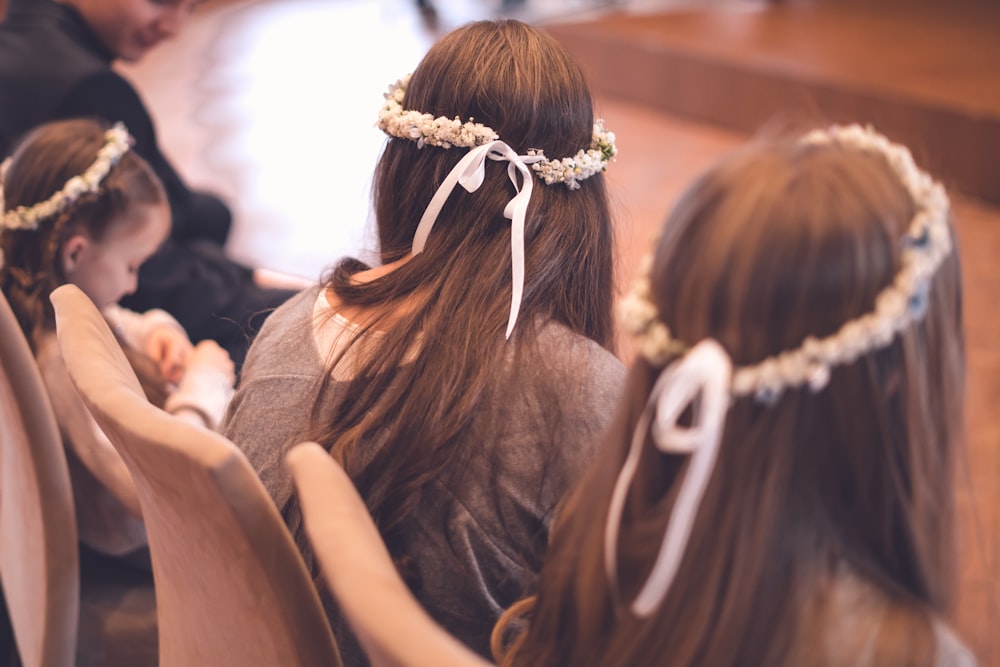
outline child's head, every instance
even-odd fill
[[[76,284],[102,309],[135,290],[139,266],[160,246],[170,230],[170,212],[161,183],[143,159],[129,149],[130,139],[122,125],[107,129],[95,121],[81,119],[51,122],[32,130],[20,143],[2,171],[3,216],[0,243],[4,259],[0,274],[4,291],[30,337],[54,324],[48,298],[54,288],[68,282]]]
[[[758,142],[726,159],[690,186],[667,219],[647,275],[622,309],[640,351],[608,447],[570,502],[556,535],[524,655],[568,656],[539,650],[545,635],[607,636],[587,648],[597,661],[615,654],[623,664],[663,664],[652,658],[667,650],[679,664],[781,664],[798,643],[823,637],[823,597],[846,571],[904,605],[943,612],[952,595],[952,464],[961,436],[964,364],[959,266],[943,190],[915,168],[906,150],[856,126],[815,133],[794,140]],[[731,378],[725,375],[720,412],[710,409],[712,359],[731,362]],[[675,423],[667,414],[667,394],[706,391]],[[694,523],[688,536],[682,529],[685,502]],[[706,353],[706,338],[721,344],[722,356]],[[677,423],[690,428],[688,443],[673,430]],[[718,439],[711,439],[712,422],[722,429]],[[697,484],[699,467],[706,473],[704,487]],[[656,383],[679,372],[688,377]]]
[[[406,273],[409,289],[430,289],[446,280],[465,291],[473,280],[482,287],[487,312],[481,313],[500,331],[506,319],[509,334],[515,319],[529,320],[535,313],[551,316],[604,343],[611,338],[612,231],[602,170],[614,154],[613,135],[596,126],[591,95],[578,63],[564,47],[540,30],[514,20],[473,22],[445,36],[431,48],[410,78],[392,87],[378,124],[390,137],[375,173],[375,207],[382,260],[391,262],[412,252],[417,256]],[[485,161],[478,190],[468,180],[443,186],[456,164],[473,153],[481,154],[469,169]],[[524,224],[524,242],[514,240],[514,253],[525,257],[523,281],[511,269],[512,238]],[[519,306],[511,307],[511,285],[525,290]],[[495,140],[502,142],[487,159],[478,148]],[[521,190],[524,213],[519,216],[512,198]],[[424,213],[423,240],[414,239]],[[443,201],[431,204],[436,192]]]

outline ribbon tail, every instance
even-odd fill
[[[512,296],[510,314],[506,331],[505,339],[509,339],[516,323],[523,294],[525,272],[524,239],[525,211],[516,212],[512,221],[511,238],[512,266]]]
[[[604,543],[604,554],[605,574],[614,595],[618,598],[618,574],[617,555],[619,532],[622,516],[629,488],[636,472],[642,448],[652,417],[652,408],[647,405],[640,417],[632,436],[629,452],[616,481],[609,503],[605,526]]]
[[[673,583],[689,541],[695,519],[714,467],[719,442],[715,440],[694,452],[677,499],[670,515],[661,550],[644,586],[632,603],[633,611],[640,617],[647,617],[655,611]]]
[[[653,422],[653,439],[661,451],[692,451],[691,460],[669,518],[660,551],[646,582],[632,604],[633,611],[640,617],[649,617],[663,600],[674,580],[687,547],[701,502],[713,472],[728,408],[728,391],[731,374],[731,363],[725,351],[714,340],[705,340],[696,345],[667,375],[669,384],[660,398],[657,418],[666,417],[666,424]],[[697,425],[684,429],[676,425],[685,405],[700,394],[701,400],[696,416]]]
[[[456,165],[441,184],[423,213],[415,233],[410,252],[415,255],[423,251],[432,228],[441,210],[453,191],[456,185],[460,183],[469,192],[476,191],[483,181],[485,171],[484,167],[486,155],[496,142],[492,142],[470,150]]]
[[[645,618],[652,614],[663,600],[674,580],[687,547],[700,504],[712,475],[721,440],[728,403],[731,363],[723,348],[713,341],[707,340],[698,344],[683,358],[665,369],[655,383],[633,434],[628,455],[619,473],[609,505],[604,541],[605,571],[613,590],[617,584],[617,545],[622,514],[629,488],[635,475],[646,436],[650,434],[658,450],[665,453],[691,454],[690,462],[669,517],[658,554],[648,577],[630,607],[636,617]],[[677,422],[686,407],[700,395],[694,426],[681,428]]]
[[[523,186],[505,209],[504,214],[511,219],[512,295],[509,319],[504,339],[509,340],[517,320],[523,295],[525,275],[525,224],[527,209],[532,192],[532,177],[526,166],[522,164],[516,166],[522,172],[523,180]],[[509,175],[514,179],[514,174],[512,168]]]

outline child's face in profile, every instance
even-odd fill
[[[67,240],[62,254],[64,272],[68,281],[76,285],[89,296],[99,309],[118,302],[121,298],[136,291],[139,267],[154,253],[168,235],[170,227],[169,206],[164,202],[159,204],[135,204],[121,219],[112,221],[105,237],[98,242],[80,233]]]
[[[164,40],[177,36],[183,28],[189,15],[202,0],[101,0],[86,2],[75,0],[71,4],[77,7],[107,49],[116,57],[128,62],[136,62]]]

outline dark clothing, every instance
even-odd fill
[[[157,306],[169,312],[184,326],[192,340],[215,339],[241,364],[246,351],[253,313],[271,310],[294,293],[286,290],[262,290],[253,284],[252,270],[226,257],[221,248],[231,223],[231,212],[225,204],[210,194],[192,192],[161,152],[152,119],[134,87],[112,68],[113,54],[109,53],[74,8],[47,0],[12,0],[6,19],[0,25],[0,154],[8,154],[17,140],[34,126],[53,120],[77,117],[94,117],[110,122],[122,121],[136,141],[134,150],[148,162],[165,185],[174,221],[169,240],[140,270],[138,291],[121,302],[126,307],[141,312]]]

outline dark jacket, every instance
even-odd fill
[[[215,197],[191,191],[160,150],[153,121],[134,87],[111,67],[113,58],[75,9],[49,0],[12,0],[5,20],[0,25],[0,154],[8,155],[18,138],[34,126],[48,121],[83,116],[124,123],[136,141],[134,150],[150,164],[165,185],[173,216],[172,234],[165,245],[140,270],[138,291],[121,303],[137,312],[160,306],[175,316],[195,341],[207,338],[218,340],[239,362],[246,350],[250,314],[276,306],[290,295],[282,290],[260,290],[252,284],[252,271],[224,256],[218,229],[227,229],[232,213]]]

